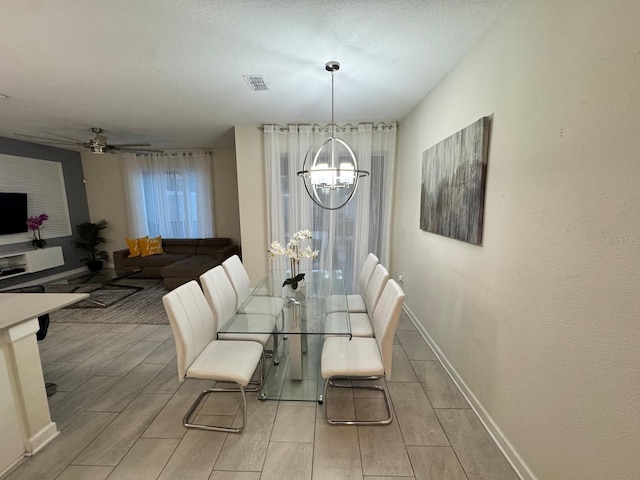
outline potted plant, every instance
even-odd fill
[[[306,239],[312,239],[310,230],[303,229],[295,233],[285,248],[278,241],[273,241],[268,249],[268,253],[271,258],[280,255],[286,255],[290,260],[290,269],[291,277],[286,279],[282,286],[284,287],[288,285],[291,289],[295,291],[304,278],[305,274],[299,272],[299,267],[300,259],[305,258],[316,259],[319,254],[319,250],[312,250],[309,245],[304,249],[300,249],[300,242]]]
[[[36,217],[29,217],[26,222],[28,229],[32,231],[33,235],[31,243],[36,248],[42,249],[46,247],[47,242],[42,237],[41,229],[45,221],[48,220],[48,214],[43,213]]]
[[[96,222],[84,222],[76,226],[77,239],[73,242],[75,246],[87,254],[82,260],[87,262],[87,266],[91,272],[96,272],[101,270],[103,266],[103,261],[108,260],[108,255],[107,251],[98,249],[100,245],[106,242],[105,238],[101,234],[102,230],[106,229],[108,225],[107,221],[103,219]]]

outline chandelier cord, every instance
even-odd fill
[[[331,137],[334,138],[335,136],[335,132],[334,134],[335,129],[334,114],[334,80],[335,72],[333,69],[331,72],[331,100],[332,98],[331,105]]]

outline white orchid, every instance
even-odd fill
[[[277,241],[273,241],[270,246],[268,250],[268,255],[272,258],[278,255],[286,255],[287,253],[286,249],[278,242]]]
[[[312,250],[310,246],[307,246],[301,253],[302,256],[307,258],[311,258],[313,259],[317,258],[319,254],[319,250]]]
[[[305,274],[298,273],[299,263],[301,258],[308,258],[313,259],[317,258],[319,254],[319,250],[312,250],[310,245],[301,250],[299,247],[301,241],[307,239],[312,239],[312,233],[307,229],[302,229],[293,234],[290,240],[287,244],[286,248],[276,241],[272,242],[268,250],[268,254],[270,258],[281,255],[287,256],[290,260],[292,278],[288,278],[283,285],[290,285],[295,291],[299,282],[303,280]]]

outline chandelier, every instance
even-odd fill
[[[322,143],[315,152],[313,146],[306,152],[302,170],[296,173],[303,179],[306,191],[314,203],[322,208],[330,210],[336,210],[345,206],[353,197],[356,191],[359,178],[369,175],[369,172],[358,169],[356,156],[350,146],[343,140],[335,137],[334,108],[334,80],[335,72],[340,69],[340,64],[334,60],[325,64],[325,69],[331,73],[331,136]]]

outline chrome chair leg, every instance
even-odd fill
[[[278,337],[279,335],[279,331],[277,325],[274,327],[273,338],[273,343],[274,345],[272,357],[273,357],[273,363],[274,365],[278,365],[280,363],[279,350],[278,351],[279,343]]]
[[[335,380],[375,380],[381,377],[330,377],[325,379],[323,391],[323,399],[325,418],[328,423],[334,425],[387,425],[391,423],[393,419],[393,413],[390,397],[386,388],[376,385],[368,385],[338,384]],[[371,420],[367,421],[363,420],[335,419],[328,416],[328,404],[327,391],[329,386],[337,388],[346,388],[374,390],[383,392],[385,400],[385,405],[387,413],[387,418],[380,420]]]
[[[239,389],[215,388],[207,389],[200,393],[193,405],[189,409],[183,419],[183,427],[211,431],[217,431],[231,433],[238,433],[242,432],[247,422],[247,406],[245,390],[243,386],[239,385]],[[236,428],[230,427],[214,426],[192,423],[191,418],[196,409],[200,404],[203,398],[214,392],[239,392],[241,393],[243,413],[243,422],[241,426]]]
[[[266,350],[266,354],[267,358],[273,358],[273,364],[278,365],[280,361],[280,358],[278,350],[279,345],[279,341],[278,337],[279,333],[277,326],[275,326],[272,333],[273,341],[273,350]]]
[[[264,352],[261,361],[259,382],[252,381],[248,383],[253,387],[245,389],[242,385],[238,385],[239,388],[224,388],[216,387],[207,389],[202,391],[185,415],[183,419],[183,427],[211,431],[218,431],[230,433],[238,433],[242,432],[247,422],[247,411],[246,392],[255,392],[259,391],[266,377],[266,358]],[[202,402],[203,398],[214,392],[240,392],[242,401],[243,415],[243,422],[241,426],[237,428],[229,427],[213,426],[193,423],[191,418],[198,407]]]
[[[267,350],[266,352],[268,358],[273,358],[273,364],[277,366],[280,362],[280,359],[278,350],[279,342],[278,333],[280,330],[278,329],[277,320],[272,334],[273,338],[273,350]],[[278,316],[282,318],[282,328],[284,328],[284,316],[282,312]]]
[[[255,392],[260,390],[265,380],[267,371],[266,366],[267,362],[266,361],[267,356],[265,351],[264,351],[260,362],[261,366],[260,371],[260,377],[258,381],[253,381],[255,380],[250,381],[248,385],[251,385],[251,388],[247,388],[245,392]]]

